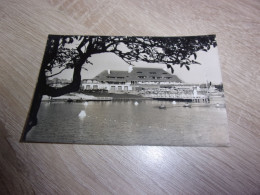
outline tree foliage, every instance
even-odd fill
[[[80,73],[85,63],[89,63],[89,57],[94,54],[110,52],[113,53],[123,59],[127,63],[132,65],[134,62],[141,61],[149,63],[158,63],[165,64],[171,71],[173,74],[175,65],[179,65],[181,67],[185,67],[190,70],[190,64],[200,64],[196,60],[197,57],[196,52],[201,51],[208,51],[211,46],[216,47],[215,35],[184,37],[139,37],[117,36],[71,36],[49,35],[43,62],[43,67],[45,74],[45,82],[47,77],[51,77],[59,74],[66,69],[74,69],[73,79],[71,84],[61,89],[54,89],[47,85],[46,84],[43,90],[43,94],[53,96],[57,96],[74,91],[78,90],[81,78]],[[60,68],[59,72],[53,74],[52,72],[54,68]]]

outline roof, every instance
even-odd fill
[[[107,82],[112,81],[122,82],[137,81],[144,81],[163,82],[175,82],[179,83],[182,82],[176,75],[172,75],[164,70],[163,69],[155,68],[137,68],[135,67],[130,73],[127,71],[119,71],[111,70],[109,75],[108,71],[104,71],[102,72],[94,78],[94,80]]]

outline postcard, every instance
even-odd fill
[[[30,109],[21,138],[21,142],[58,143],[89,144],[98,145],[138,145],[161,146],[227,146],[229,142],[226,108],[224,97],[224,90],[219,61],[217,44],[215,35],[175,37],[113,36],[49,35],[47,41],[37,84]]]

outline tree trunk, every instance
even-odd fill
[[[37,114],[39,110],[41,103],[42,97],[43,95],[47,95],[52,97],[56,97],[67,94],[67,93],[74,92],[78,91],[80,89],[81,79],[81,69],[86,60],[90,55],[91,54],[84,56],[84,58],[80,59],[76,65],[75,63],[73,75],[73,80],[70,84],[60,88],[55,88],[51,87],[46,84],[46,79],[45,70],[43,66],[42,69],[41,69],[37,85],[35,91],[29,114],[27,118],[27,119],[21,139],[21,141],[26,141],[26,136],[33,126],[37,125]]]

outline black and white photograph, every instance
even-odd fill
[[[94,36],[72,35],[49,35],[47,41],[37,84],[21,139],[22,142],[56,143],[66,143],[104,145],[139,145],[162,146],[229,146],[229,140],[224,92],[218,55],[218,49],[215,35],[174,37]]]

